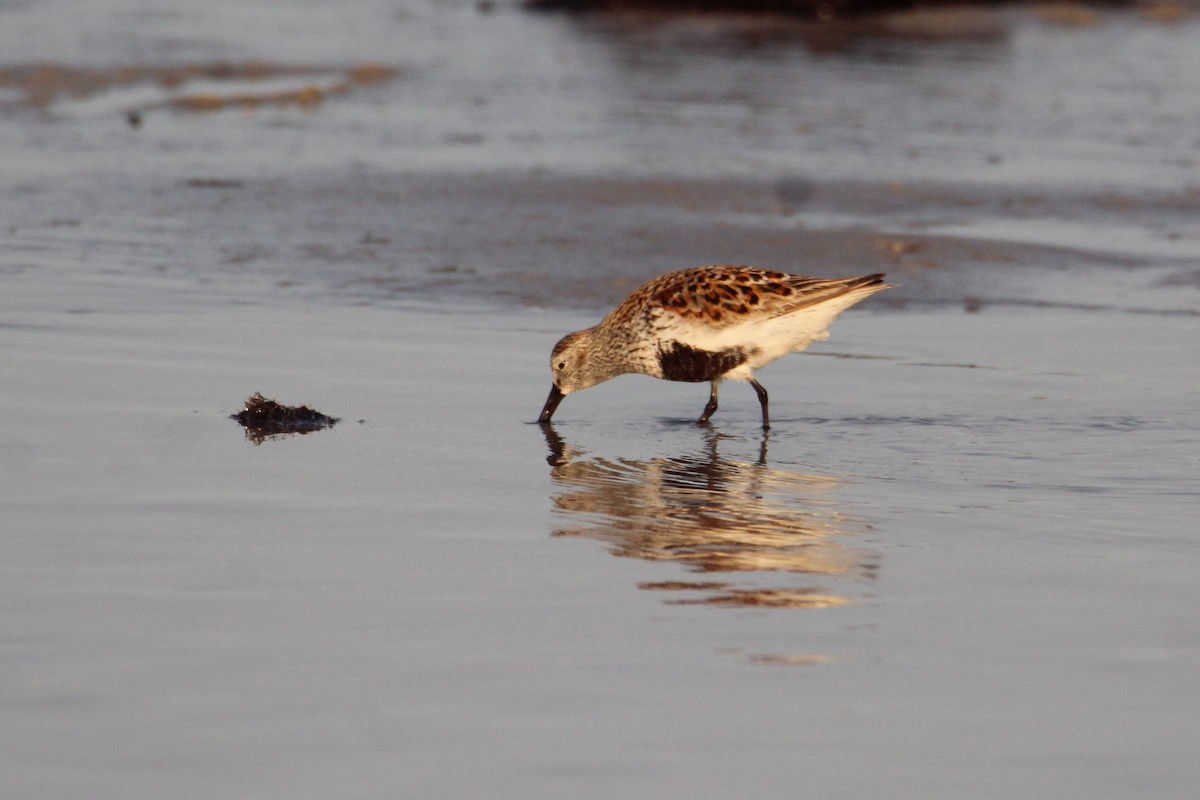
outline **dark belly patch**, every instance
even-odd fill
[[[739,349],[733,349],[715,352],[694,348],[676,341],[670,341],[659,345],[659,365],[664,379],[673,381],[696,382],[710,381],[737,367],[747,360],[746,353]]]

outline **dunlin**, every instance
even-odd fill
[[[553,385],[538,422],[549,423],[562,397],[627,373],[640,373],[667,380],[711,383],[711,394],[698,423],[706,424],[718,406],[718,384],[725,379],[749,381],[761,403],[763,428],[769,428],[768,393],[753,377],[753,371],[788,353],[801,351],[812,342],[826,338],[828,326],[842,310],[889,286],[881,273],[848,279],[819,279],[742,266],[713,266],[688,269],[663,275],[635,291],[596,326],[567,335],[555,345],[551,358]]]

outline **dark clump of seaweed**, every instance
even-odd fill
[[[245,401],[243,409],[230,417],[244,427],[246,438],[258,445],[267,440],[281,438],[295,434],[304,434],[330,427],[337,423],[340,419],[325,415],[307,406],[285,406],[256,392]]]

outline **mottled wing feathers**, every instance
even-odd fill
[[[743,267],[700,267],[668,274],[646,287],[645,301],[667,314],[719,326],[731,324],[751,313],[760,314],[772,306],[776,297],[791,296],[794,291],[787,284],[789,276],[779,272]]]
[[[637,293],[646,307],[664,316],[676,317],[680,322],[696,322],[719,328],[737,324],[751,317],[761,318],[781,315],[824,302],[856,289],[877,286],[883,288],[883,275],[874,275],[848,279],[825,279],[809,278],[756,268],[736,266],[717,266],[688,269],[666,275],[649,284]]]
[[[788,314],[800,309],[821,304],[852,293],[865,296],[889,287],[884,281],[884,275],[880,273],[864,276],[845,279],[822,279],[791,276],[788,285],[793,291],[791,295],[782,297],[777,305],[773,310],[776,315]]]

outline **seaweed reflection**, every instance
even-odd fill
[[[865,527],[840,513],[832,498],[837,479],[778,470],[766,465],[767,437],[763,438],[756,462],[742,462],[719,455],[721,435],[710,430],[700,451],[671,458],[641,460],[596,458],[567,444],[551,426],[544,426],[555,488],[554,511],[566,521],[555,536],[584,536],[605,542],[615,556],[677,562],[696,573],[739,573],[740,580],[666,581],[641,584],[644,589],[700,593],[670,603],[773,607],[827,607],[848,602],[842,594],[825,590],[811,580],[817,576],[848,582],[872,580],[877,570],[877,556],[853,541],[853,534]],[[787,573],[806,576],[805,583],[759,586],[751,573]]]

